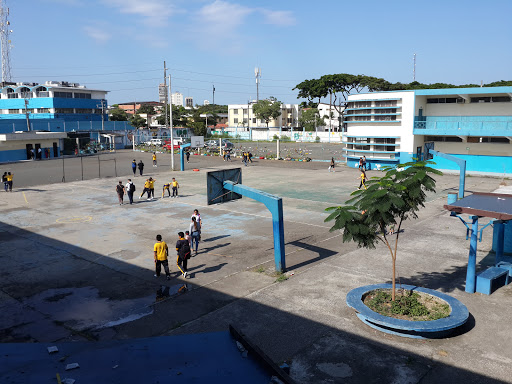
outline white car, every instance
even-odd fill
[[[145,144],[147,145],[162,146],[164,142],[163,141],[162,139],[151,139],[151,140],[146,142]]]

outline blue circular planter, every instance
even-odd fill
[[[352,308],[357,312],[357,316],[366,324],[373,328],[387,333],[405,337],[416,338],[443,338],[450,334],[453,330],[466,323],[469,316],[469,312],[465,305],[458,300],[450,296],[440,292],[424,288],[408,285],[399,285],[404,289],[428,294],[445,301],[450,306],[451,312],[448,317],[436,320],[428,321],[413,321],[391,318],[374,312],[363,303],[364,298],[368,292],[378,289],[392,289],[392,284],[377,284],[360,287],[352,290],[347,294],[346,301],[348,306]]]

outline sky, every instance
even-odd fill
[[[163,82],[164,59],[170,74],[172,90],[194,98],[194,104],[203,104],[204,99],[212,102],[212,89],[215,85],[215,104],[240,104],[256,99],[255,67],[261,68],[260,99],[272,96],[285,103],[295,103],[299,101],[293,87],[305,79],[317,78],[326,74],[347,73],[381,77],[392,82],[411,82],[413,78],[413,54],[416,53],[416,80],[425,83],[441,82],[459,84],[512,80],[512,0],[434,0],[423,2],[407,0],[365,1],[328,0],[324,1],[256,0],[251,1],[223,0],[3,0],[10,10],[12,48],[11,53],[12,80],[18,82],[44,82],[48,80],[76,82],[89,88],[108,90],[108,104],[136,101],[158,101],[158,84]]]

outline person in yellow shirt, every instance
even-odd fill
[[[361,178],[360,184],[358,188],[359,189],[363,186],[366,191],[367,188],[365,184],[365,182],[367,179],[366,174],[364,170],[361,170],[360,180]]]
[[[164,196],[164,194],[166,190],[167,190],[169,198],[171,196],[170,191],[170,185],[172,184],[168,183],[167,183],[163,185],[162,195],[162,199]]]
[[[144,194],[147,193],[148,193],[148,200],[149,198],[149,179],[145,179],[147,180],[145,181],[143,190],[140,196],[139,197],[140,200]]]
[[[153,198],[154,198],[154,184],[156,180],[152,179],[152,177],[150,177],[148,181],[149,183],[148,199]]]
[[[173,198],[177,198],[178,196],[178,191],[179,185],[175,178],[172,178],[172,183],[171,181],[172,189],[172,196]]]
[[[157,167],[157,161],[156,152],[154,152],[152,156],[153,163],[153,167]]]
[[[8,185],[9,191],[10,192],[12,192],[13,182],[13,174],[10,173],[12,172],[8,172],[8,173],[6,177]]]
[[[157,242],[154,245],[154,249],[155,271],[155,277],[159,277],[161,272],[161,267],[163,265],[167,280],[170,280],[170,273],[168,263],[168,247],[166,243],[162,239],[162,237],[159,233],[156,237]]]

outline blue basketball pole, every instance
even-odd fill
[[[475,293],[476,285],[476,256],[477,252],[478,232],[478,216],[472,215],[469,217],[472,221],[471,235],[470,242],[470,249],[469,253],[467,270],[465,291],[469,293]]]
[[[180,147],[180,171],[184,171],[184,157],[185,153],[184,149],[191,146],[191,144],[189,143],[187,144],[182,144]]]
[[[446,159],[454,162],[458,165],[460,169],[459,182],[459,187],[458,198],[461,199],[464,197],[465,184],[466,168],[466,160],[461,159],[455,156],[450,155],[436,151],[432,149],[428,151],[433,154]]]
[[[274,251],[275,265],[276,271],[283,273],[286,269],[285,258],[284,231],[283,209],[282,198],[264,192],[241,184],[236,184],[231,181],[223,181],[223,188],[246,197],[253,199],[262,203],[268,208],[272,215],[273,227]]]

